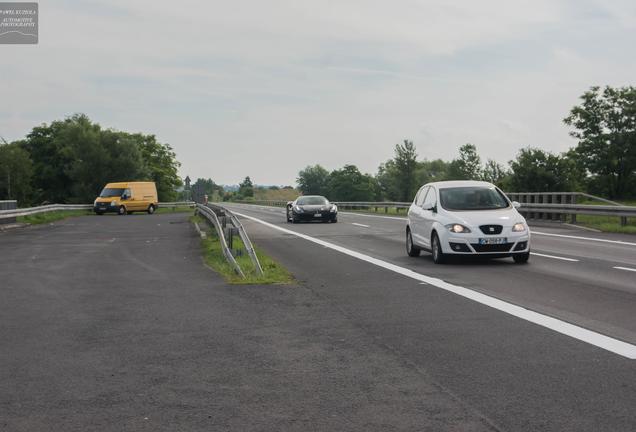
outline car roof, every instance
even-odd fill
[[[491,183],[483,181],[461,180],[456,180],[452,181],[444,181],[428,183],[423,186],[433,186],[438,188],[463,187],[479,186],[484,187],[493,187],[495,186]]]

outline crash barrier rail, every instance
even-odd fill
[[[0,200],[0,211],[7,210],[15,210],[17,207],[17,201],[15,200]],[[0,219],[0,224],[8,224],[17,222],[15,217],[6,217],[8,218]]]
[[[256,253],[247,233],[242,224],[235,214],[223,206],[217,203],[208,203],[207,207],[212,209],[220,218],[229,218],[230,222],[237,231],[250,258],[258,274],[262,276],[263,272],[262,268]]]
[[[33,215],[34,214],[56,211],[73,210],[89,210],[93,209],[93,204],[52,204],[26,208],[16,208],[4,210],[0,210],[0,221],[11,220],[15,220],[16,217]],[[182,202],[162,202],[158,203],[158,207],[194,207],[195,203],[188,201]]]
[[[258,275],[262,276],[264,274],[259,260],[245,229],[238,218],[228,209],[220,205],[213,203],[206,204],[196,204],[196,213],[207,219],[209,223],[213,226],[218,234],[224,256],[238,275],[245,279],[245,274],[236,260],[233,251],[233,235],[238,234],[251,260]]]
[[[636,217],[636,206],[625,206],[611,200],[580,192],[513,192],[505,194],[512,200],[519,202],[522,206],[518,209],[527,219],[567,222],[569,216],[571,223],[576,223],[578,215],[591,215],[619,217],[621,225],[625,226],[628,222],[628,217]],[[405,214],[411,203],[409,202],[334,202],[340,209],[363,210],[373,210],[377,213],[380,208],[387,214],[391,208],[399,214],[403,209]],[[286,207],[287,201],[276,200],[272,201],[256,200],[252,201],[237,201],[240,203],[282,207]],[[605,205],[585,204],[576,203],[581,201],[588,202],[599,202]]]
[[[224,227],[222,225],[216,213],[210,208],[202,204],[196,204],[195,210],[195,214],[199,215],[205,218],[215,229],[219,238],[223,254],[227,261],[233,268],[236,273],[244,279],[245,275],[236,260],[230,248],[226,239]]]

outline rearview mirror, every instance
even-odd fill
[[[521,207],[521,204],[520,203],[516,201],[512,201],[512,206],[517,209]]]
[[[435,204],[434,206],[424,209],[427,211],[431,211],[435,213],[437,212],[437,207]]]

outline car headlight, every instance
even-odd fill
[[[445,226],[451,231],[449,232],[458,233],[470,233],[471,231],[470,229],[460,224],[450,224]]]
[[[337,206],[335,205],[333,205],[330,210],[331,213],[333,213],[337,212]]]
[[[526,227],[524,223],[519,222],[514,225],[513,224],[512,231],[515,232],[521,232],[526,231]]]
[[[300,206],[296,205],[295,207],[294,205],[294,210],[298,212],[303,212],[303,210]]]
[[[117,201],[113,200],[112,202],[111,200],[110,206],[115,206],[117,205]]]

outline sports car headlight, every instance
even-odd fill
[[[458,233],[470,233],[471,231],[470,229],[460,224],[450,224],[445,226],[451,231],[449,232]]]
[[[526,227],[524,223],[518,222],[520,223],[516,223],[512,228],[512,231],[515,232],[521,232],[526,231]]]
[[[335,205],[333,205],[330,210],[331,213],[333,213],[337,212],[337,206]]]
[[[300,206],[296,205],[295,207],[294,205],[294,210],[297,212],[303,212],[303,210]]]

